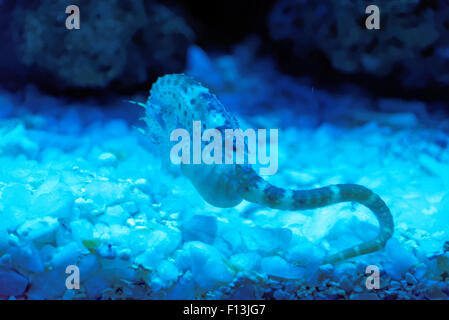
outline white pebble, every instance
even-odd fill
[[[79,248],[76,243],[73,242],[63,247],[59,247],[57,251],[53,257],[52,262],[54,267],[57,268],[61,267],[65,268],[69,265],[73,265],[77,263],[77,260],[80,252]]]
[[[52,217],[46,216],[48,217],[39,218],[27,221],[21,226],[17,230],[17,234],[22,238],[28,240],[42,242],[40,243],[51,242],[55,232],[59,226],[59,223],[57,219]]]
[[[101,166],[116,166],[117,164],[117,158],[114,154],[107,152],[105,153],[103,153],[98,156],[98,161]]]

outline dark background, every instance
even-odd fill
[[[133,24],[133,12],[127,7],[141,0],[104,1],[105,5],[110,5],[112,14],[100,10],[99,17],[103,14],[109,19],[116,19],[116,28],[108,29],[97,28],[91,40],[98,36],[99,42],[108,31],[124,30],[121,35],[127,44],[118,44],[127,55],[123,71],[112,75],[108,80],[85,84],[77,82],[61,73],[65,66],[58,63],[60,56],[75,55],[70,61],[76,61],[80,55],[86,54],[89,58],[79,63],[88,69],[90,62],[98,74],[115,66],[114,57],[108,59],[101,56],[110,50],[102,48],[95,52],[89,52],[89,42],[78,52],[70,49],[70,41],[81,41],[68,38],[67,32],[63,27],[65,14],[63,9],[68,3],[80,5],[82,30],[86,20],[86,11],[91,12],[95,2],[84,0],[74,1],[54,0],[50,6],[48,1],[4,0],[0,6],[0,35],[2,42],[0,49],[0,84],[5,88],[12,91],[20,90],[29,83],[34,83],[42,90],[51,94],[78,98],[129,95],[147,90],[153,81],[162,74],[183,71],[185,67],[185,54],[189,45],[196,44],[208,52],[230,52],[232,47],[251,35],[256,35],[262,40],[258,55],[272,57],[281,71],[288,74],[309,78],[323,88],[338,91],[341,84],[356,84],[376,96],[397,97],[409,100],[416,99],[428,101],[449,101],[449,82],[433,75],[449,74],[449,59],[436,54],[449,47],[449,2],[442,0],[423,1],[407,8],[387,8],[385,2],[380,1],[382,30],[373,38],[370,50],[375,54],[389,51],[389,45],[397,48],[396,52],[410,52],[416,49],[411,58],[403,61],[399,58],[387,68],[388,72],[381,74],[359,70],[348,72],[335,67],[331,62],[332,48],[322,48],[322,42],[313,29],[304,28],[304,24],[312,22],[318,28],[327,28],[329,34],[338,34],[329,41],[339,50],[339,39],[345,39],[341,26],[331,21],[338,18],[339,11],[352,10],[359,15],[359,27],[364,28],[364,0],[359,8],[351,7],[351,2],[333,0],[319,2],[322,9],[327,10],[324,16],[314,15],[318,1],[291,1],[293,9],[284,10],[296,13],[291,26],[298,29],[297,36],[276,40],[270,33],[270,16],[278,2],[266,0],[188,1],[161,0],[157,1],[143,1],[145,20],[139,26],[138,17]],[[407,46],[417,39],[408,38],[407,31],[421,25],[435,25],[439,36],[438,40],[426,46]],[[157,29],[160,23],[154,23],[162,14],[155,8],[159,4],[170,10],[176,23],[182,20],[183,26],[178,28],[178,34],[167,34]],[[387,34],[398,20],[404,27],[399,35],[390,39],[382,39],[382,34]],[[165,47],[172,51],[168,57],[158,61],[151,60],[151,53]],[[34,44],[30,39],[40,37],[44,43],[41,49],[32,51]],[[352,58],[357,59],[358,50],[365,50],[353,46],[343,50],[354,51]],[[48,16],[30,24],[32,14],[40,18],[44,13]],[[41,26],[46,31],[29,36],[37,29],[35,25]],[[144,71],[139,77],[129,71],[137,68]],[[190,38],[181,33],[188,28],[193,36]],[[306,49],[298,53],[294,47],[299,45]],[[171,16],[166,19],[166,26],[171,24]],[[110,65],[98,66],[108,60]],[[122,18],[127,9],[131,14]],[[127,34],[126,29],[136,28]]]

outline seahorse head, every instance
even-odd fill
[[[146,115],[145,120],[149,128],[149,135],[153,137],[153,140],[160,144],[162,149],[168,147],[170,133],[175,129],[186,129],[193,137],[193,121],[201,121],[201,130],[216,129],[222,133],[223,138],[226,129],[238,128],[238,122],[226,109],[216,96],[199,82],[188,76],[180,74],[162,76],[153,85],[146,106]],[[221,164],[182,164],[181,169],[183,173],[191,182],[204,199],[209,203],[218,207],[232,207],[243,201],[237,191],[235,165],[227,164]],[[166,152],[162,156],[168,156]]]

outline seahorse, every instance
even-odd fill
[[[271,208],[285,210],[302,210],[319,208],[342,202],[356,202],[370,209],[377,219],[379,226],[379,232],[375,238],[324,258],[321,264],[334,264],[344,260],[374,252],[384,248],[388,239],[392,237],[394,230],[393,218],[388,207],[380,197],[368,188],[355,184],[336,184],[308,190],[295,190],[276,187],[265,180],[248,164],[181,164],[181,171],[188,178],[204,200],[214,206],[222,208],[234,207],[244,200]],[[239,129],[238,121],[209,89],[193,78],[184,74],[173,74],[160,77],[152,86],[148,99],[146,103],[138,103],[146,109],[146,114],[143,119],[148,127],[147,135],[160,146],[164,157],[168,157],[167,150],[169,133],[175,128],[192,128],[192,121],[201,121],[203,129],[215,128],[221,132],[225,129]]]

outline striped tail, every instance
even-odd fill
[[[239,187],[240,195],[246,200],[255,203],[261,204],[272,208],[284,210],[302,210],[318,208],[342,202],[356,202],[361,204],[370,209],[376,217],[379,223],[380,230],[376,238],[361,244],[357,245],[325,258],[322,264],[335,263],[351,258],[374,252],[383,249],[388,239],[392,237],[394,229],[393,219],[389,209],[383,200],[375,193],[363,186],[354,184],[346,184],[332,185],[320,188],[308,190],[288,190],[276,187],[270,184],[263,179],[253,170],[247,166],[237,166],[237,175],[239,176],[240,188]]]

